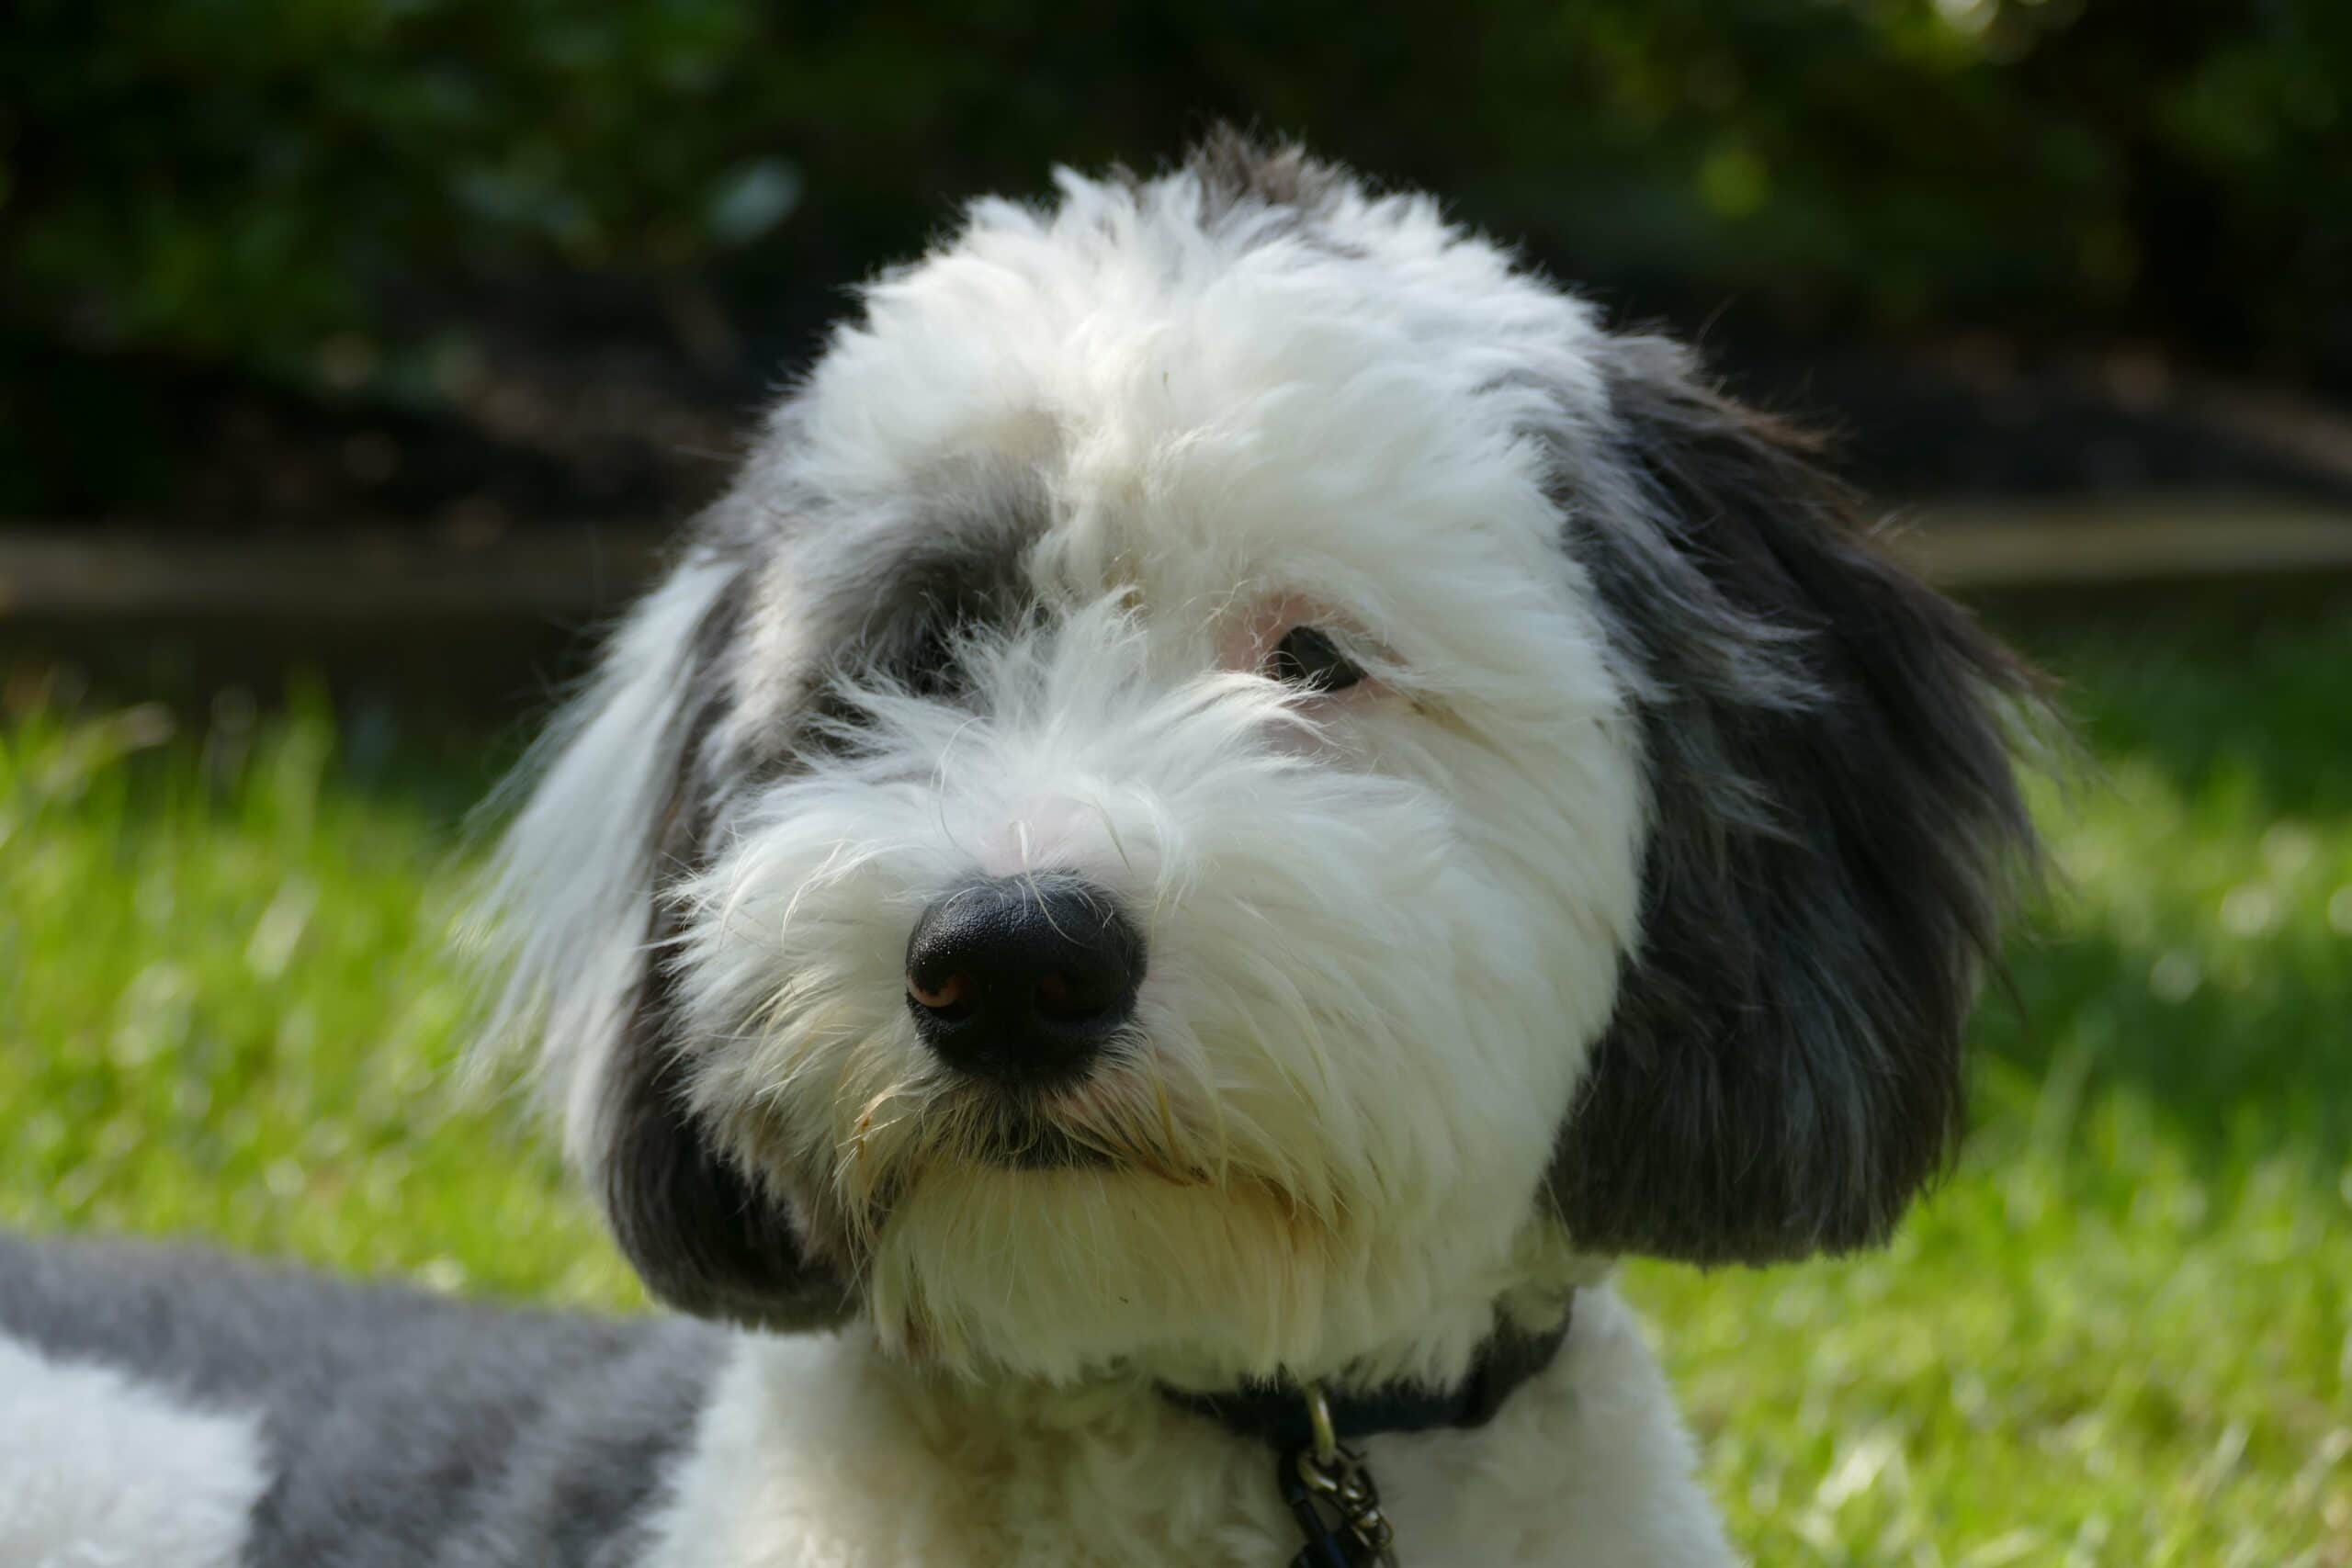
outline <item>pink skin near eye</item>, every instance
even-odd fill
[[[1268,673],[1276,647],[1293,628],[1306,625],[1329,632],[1345,650],[1350,642],[1348,619],[1331,608],[1302,595],[1287,594],[1258,603],[1245,614],[1227,622],[1218,637],[1218,668],[1230,671]],[[1318,694],[1310,699],[1319,705],[1351,704],[1376,697],[1390,690],[1385,682],[1368,673],[1363,682],[1341,691]]]

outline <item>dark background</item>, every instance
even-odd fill
[[[512,524],[673,517],[715,488],[749,412],[843,307],[846,284],[924,243],[972,194],[1043,192],[1051,164],[1154,166],[1217,118],[1289,135],[1395,182],[1424,186],[1632,320],[1658,319],[1704,339],[1742,390],[1839,429],[1865,479],[1895,495],[2050,495],[2170,487],[2352,495],[2340,408],[2352,398],[2352,5],[2341,0],[1505,0],[1472,7],[1314,3],[1093,8],[1026,3],[756,6],[744,1],[18,0],[0,79],[0,518],[289,531],[362,520],[489,536]]]

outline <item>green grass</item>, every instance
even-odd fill
[[[626,1274],[514,1106],[469,1104],[453,1081],[474,997],[446,945],[465,863],[458,852],[468,803],[492,781],[492,766],[460,757],[426,768],[343,744],[318,705],[305,702],[289,719],[254,724],[243,712],[198,735],[177,735],[159,709],[66,725],[39,711],[13,717],[0,758],[0,1224],[107,1231],[196,1232],[355,1271],[407,1273],[435,1284],[594,1303],[633,1300]]]
[[[2018,1006],[1990,998],[1979,1021],[1974,1128],[1960,1168],[1882,1256],[1752,1273],[1634,1266],[1627,1287],[1653,1321],[1736,1533],[1760,1563],[2352,1564],[2352,627],[2300,627],[2234,638],[2214,628],[2133,639],[2043,637],[2040,653],[2066,681],[2096,770],[2041,804],[2068,886],[2023,926],[2014,950]],[[462,1107],[446,1089],[469,998],[440,945],[462,863],[456,829],[494,762],[334,731],[314,704],[284,719],[171,733],[153,711],[69,721],[34,708],[11,717],[0,772],[0,1223],[45,1228],[200,1233],[348,1269],[410,1274],[440,1286],[613,1304],[641,1299],[512,1106]]]

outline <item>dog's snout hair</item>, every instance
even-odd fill
[[[1157,177],[1064,178],[1046,206],[981,202],[933,254],[881,279],[772,417],[729,494],[695,525],[527,769],[486,909],[507,978],[497,1033],[526,1039],[619,1238],[656,1292],[689,1310],[778,1325],[865,1314],[908,1354],[1059,1375],[1119,1360],[1250,1376],[1345,1366],[1440,1379],[1460,1376],[1507,1296],[1560,1289],[1600,1255],[1760,1261],[1878,1241],[1949,1152],[1961,1122],[1960,1034],[2031,834],[2011,761],[2032,680],[1967,617],[1887,563],[1804,438],[1723,397],[1680,348],[1626,333],[1417,196],[1381,194],[1330,164],[1226,138]],[[1080,886],[1128,935],[962,932],[933,953],[922,934],[957,889]]]

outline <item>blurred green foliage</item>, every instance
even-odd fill
[[[1795,329],[1974,325],[2026,334],[2149,334],[2278,371],[2352,375],[2352,6],[2324,0],[1500,0],[1450,11],[1386,2],[1073,8],[1022,0],[762,6],[748,0],[19,0],[0,72],[0,321],[17,340],[155,353],[341,390],[377,380],[429,401],[435,384],[400,299],[512,278],[581,274],[654,285],[709,277],[752,318],[780,311],[795,332],[831,310],[838,284],[918,242],[959,196],[1041,186],[1049,163],[1158,162],[1216,116],[1295,134],[1381,173],[1449,192],[1462,211],[1645,307],[1710,309],[1723,299]]]

